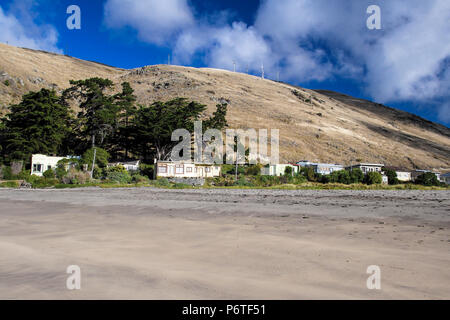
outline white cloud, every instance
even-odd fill
[[[206,64],[211,67],[233,69],[233,61],[235,62],[238,70],[245,72],[248,66],[249,71],[259,72],[262,63],[269,69],[273,67],[277,59],[268,44],[255,29],[254,27],[249,27],[245,24],[241,22],[235,22],[230,26],[225,26],[217,27],[205,25],[185,31],[178,39],[174,51],[174,57],[181,62],[188,62],[196,52],[200,51],[206,53],[204,59]]]
[[[331,48],[328,57],[334,60],[333,66],[322,64],[317,65],[318,70],[322,69],[328,75],[352,76],[363,80],[370,95],[381,102],[431,98],[443,93],[443,86],[449,86],[436,76],[444,59],[450,57],[450,2],[445,0],[433,0],[429,1],[411,0],[406,4],[398,1],[384,1],[362,0],[345,2],[341,1],[315,0],[266,0],[260,9],[256,24],[261,33],[270,37],[277,48],[285,51],[286,57],[296,53],[289,46],[293,45],[304,48],[311,53],[311,38]],[[366,28],[366,8],[377,1],[381,7],[383,31],[371,31]],[[294,63],[291,67],[296,68]]]
[[[114,26],[131,26],[137,30],[141,39],[154,43],[172,43],[176,61],[188,64],[196,57],[202,57],[207,66],[231,69],[235,60],[241,72],[249,65],[250,71],[258,72],[263,61],[267,71],[273,79],[278,68],[281,72],[282,80],[305,82],[311,80],[323,81],[332,79],[337,76],[359,81],[362,89],[375,100],[386,103],[409,101],[420,103],[431,102],[435,106],[437,101],[450,99],[450,0],[410,0],[406,2],[386,0],[352,0],[348,1],[312,0],[264,0],[258,10],[254,25],[250,26],[238,21],[229,23],[222,21],[213,25],[206,20],[195,19],[185,0],[172,0],[175,10],[159,12],[158,6],[151,10],[147,7],[125,11],[120,5],[113,8],[112,4],[127,3],[135,9],[137,0],[108,0],[106,17],[114,17]],[[374,4],[381,6],[382,30],[369,30],[366,26],[366,21],[369,16],[366,12],[367,7]],[[443,120],[448,112],[448,106],[436,110]],[[169,41],[162,41],[158,34],[166,40],[168,34],[172,35]],[[170,27],[159,21],[172,21]],[[155,15],[163,17],[151,23]]]
[[[33,49],[42,50],[59,53],[63,52],[57,47],[58,38],[58,34],[55,28],[49,25],[38,25],[34,23],[32,18],[28,15],[23,16],[23,19],[18,19],[13,13],[5,12],[0,5],[0,41],[11,45]],[[27,4],[32,5],[32,2],[28,1]]]
[[[450,2],[445,0],[436,0],[434,1],[412,1],[408,3],[411,7],[395,5],[388,7],[387,18],[390,23],[404,19],[408,22],[390,30],[384,35],[372,49],[372,53],[367,55],[367,64],[369,72],[367,76],[368,90],[373,97],[382,101],[409,100],[409,99],[420,100],[429,99],[444,94],[444,87],[449,87],[449,79],[444,81],[438,77],[444,60],[450,58]]]
[[[180,32],[184,28],[191,26],[194,22],[193,15],[187,3],[187,0],[148,0],[144,1],[140,0],[108,0],[105,4],[104,10],[105,22],[108,27],[114,28],[131,27],[138,31],[138,35],[141,40],[152,43],[160,44],[167,44],[173,36]]]

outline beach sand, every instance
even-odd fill
[[[418,191],[254,190],[202,189],[169,190],[148,188],[112,189],[87,188],[58,190],[26,190],[0,189],[0,299],[450,299],[450,191]],[[66,284],[68,265],[78,265],[81,269],[81,290],[67,290]],[[366,268],[375,264],[381,268],[381,290],[368,290]]]

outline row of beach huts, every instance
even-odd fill
[[[402,182],[414,182],[416,178],[426,172],[430,172],[434,173],[439,181],[450,184],[450,173],[442,174],[438,172],[427,170],[410,170],[402,168],[390,167],[380,163],[359,163],[346,166],[338,164],[320,163],[303,160],[293,164],[275,164],[266,166],[261,168],[261,175],[276,176],[284,175],[288,166],[292,169],[293,174],[299,172],[302,167],[311,167],[315,173],[323,175],[329,175],[335,171],[348,170],[359,168],[365,174],[372,172],[378,172],[382,174],[383,179],[383,183],[387,183],[388,179],[383,173],[383,167],[394,170],[397,174],[398,180]],[[202,164],[184,161],[173,162],[171,161],[155,161],[156,171],[156,177],[175,178],[202,178],[217,177],[221,175],[222,171],[221,165],[206,164]],[[31,170],[31,174],[42,176],[45,171],[49,169],[55,169],[59,161],[69,157],[56,157],[37,154],[32,156]],[[139,161],[133,161],[131,162],[120,162],[108,164],[110,166],[121,165],[130,171],[137,171],[139,168]]]

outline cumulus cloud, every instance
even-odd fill
[[[259,71],[263,63],[267,69],[272,68],[277,59],[269,45],[254,27],[248,26],[244,23],[240,22],[235,22],[230,26],[225,26],[217,27],[205,25],[185,31],[177,40],[174,50],[174,57],[181,62],[189,62],[192,57],[198,52],[205,52],[204,59],[206,64],[211,67],[233,69],[233,62],[236,63],[238,70],[242,71]]]
[[[20,2],[20,6],[13,3],[10,10],[6,12],[0,5],[0,41],[6,43],[16,46],[59,53],[63,52],[57,46],[58,38],[58,34],[55,28],[49,25],[39,25],[34,22],[33,17],[29,16],[30,9],[33,5],[33,1]],[[21,20],[16,17],[21,15]]]
[[[108,27],[115,28],[130,27],[137,30],[139,38],[144,41],[159,44],[167,44],[170,38],[178,34],[181,30],[190,26],[194,23],[193,15],[187,3],[187,0],[148,0],[144,1],[138,0],[107,0],[104,8],[105,22]]]
[[[282,80],[300,82],[329,80],[337,77],[357,80],[365,93],[380,102],[387,103],[409,101],[420,103],[432,100],[433,104],[450,99],[450,0],[411,0],[407,2],[384,0],[352,0],[348,1],[312,0],[265,0],[259,7],[254,24],[249,26],[239,21],[228,23],[229,19],[213,25],[204,18],[196,18],[185,0],[172,0],[175,10],[160,12],[154,1],[147,1],[153,10],[142,8],[125,11],[111,5],[119,0],[108,0],[106,7],[106,17],[113,17],[114,26],[131,26],[137,30],[141,39],[154,43],[161,43],[158,32],[165,37],[169,34],[177,34],[164,42],[173,47],[176,61],[187,64],[194,58],[201,57],[207,66],[232,69],[234,60],[241,72],[249,66],[250,71],[258,72],[262,62],[273,79],[277,70],[281,70]],[[366,25],[368,7],[374,4],[381,6],[382,30],[369,30]],[[157,21],[153,24],[147,23],[156,15],[164,17],[163,21],[178,21],[167,26]],[[448,104],[435,111],[448,123]],[[138,0],[125,0],[132,8],[136,8]]]
[[[378,1],[382,11],[382,31],[369,31],[366,26],[366,8],[375,2],[363,0],[345,2],[341,1],[314,0],[267,0],[260,9],[256,24],[261,33],[270,37],[277,48],[284,51],[287,57],[293,52],[292,43],[311,54],[314,49],[314,43],[318,43],[330,49],[326,57],[333,61],[332,65],[318,64],[317,69],[323,69],[330,76],[335,75],[348,76],[362,79],[369,94],[374,98],[382,102],[415,99],[427,99],[443,93],[445,84],[437,75],[442,71],[442,62],[450,56],[450,29],[448,23],[450,19],[450,2],[445,0],[434,0],[430,1],[410,0],[407,4],[396,1]]]
[[[444,94],[449,87],[449,78],[445,79],[438,75],[449,72],[449,65],[444,63],[450,56],[450,2],[443,0],[433,1],[412,1],[407,3],[411,6],[388,5],[386,16],[387,22],[393,24],[397,21],[404,21],[404,23],[387,31],[385,35],[379,38],[376,44],[371,47],[372,53],[367,55],[368,74],[367,79],[369,91],[372,96],[382,101],[417,99],[421,100],[428,99]]]

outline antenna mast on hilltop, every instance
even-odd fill
[[[171,63],[171,56],[172,55],[168,54],[168,65],[172,64]]]
[[[234,72],[236,72],[236,61],[233,60]]]
[[[264,69],[264,65],[262,62],[261,69],[261,78],[264,79],[265,78]]]

